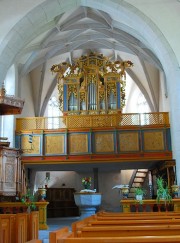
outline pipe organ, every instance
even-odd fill
[[[125,69],[134,65],[131,61],[120,61],[110,62],[109,59],[101,54],[90,53],[90,55],[82,56],[78,59],[72,64],[65,62],[60,63],[51,67],[51,71],[58,74],[58,83],[59,99],[60,109],[64,115],[86,115],[109,114],[115,114],[120,113],[125,104],[125,84],[126,76]]]

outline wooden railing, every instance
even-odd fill
[[[33,130],[52,129],[56,129],[69,128],[67,129],[76,128],[81,128],[104,127],[114,127],[137,126],[169,126],[169,116],[167,112],[161,112],[157,113],[133,113],[123,114],[125,113],[116,114],[82,115],[65,116],[59,117],[38,117],[16,118],[16,132],[27,130]]]
[[[0,202],[0,207],[4,214],[5,215],[10,213],[11,214],[20,212],[21,209],[24,213],[27,209],[27,206],[20,202]],[[35,202],[35,204],[38,210],[39,218],[39,228],[40,230],[44,230],[48,229],[47,222],[47,205],[50,203],[46,202]]]
[[[164,211],[171,211],[180,212],[180,199],[173,199],[169,202],[165,202],[164,200],[160,200],[158,203],[157,200],[150,199],[139,201],[138,201],[134,199],[130,200],[131,199],[124,199],[120,201],[121,206],[122,204],[122,209],[124,213],[131,212],[151,212],[155,211],[159,212]]]

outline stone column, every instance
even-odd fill
[[[171,135],[172,145],[173,159],[177,160],[176,161],[176,168],[177,184],[180,185],[180,127],[179,123],[180,119],[180,72],[179,68],[172,67],[171,70],[169,67],[168,77],[167,79],[170,102],[170,109],[169,113],[170,117],[170,123]]]

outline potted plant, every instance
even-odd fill
[[[135,194],[136,200],[141,201],[142,201],[143,197],[146,193],[146,190],[145,189],[141,187],[137,187],[135,190]]]
[[[172,198],[169,192],[169,189],[166,182],[162,177],[158,177],[156,181],[157,185],[157,201],[159,204],[160,200],[164,200],[165,204],[166,202],[170,203],[172,199]]]

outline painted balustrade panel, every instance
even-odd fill
[[[28,131],[16,134],[16,141],[20,141],[17,144],[23,152],[22,157],[22,161],[25,157],[34,157],[38,156],[38,160],[43,156],[42,160],[48,160],[53,156],[56,161],[75,160],[79,161],[87,158],[87,160],[107,159],[112,160],[123,158],[135,160],[144,158],[147,159],[163,159],[167,160],[172,159],[170,128],[158,127],[153,128],[147,127],[136,128],[136,129],[100,128],[96,129],[60,130],[48,130],[34,131],[33,134],[32,143],[29,145],[28,138],[30,131]]]

